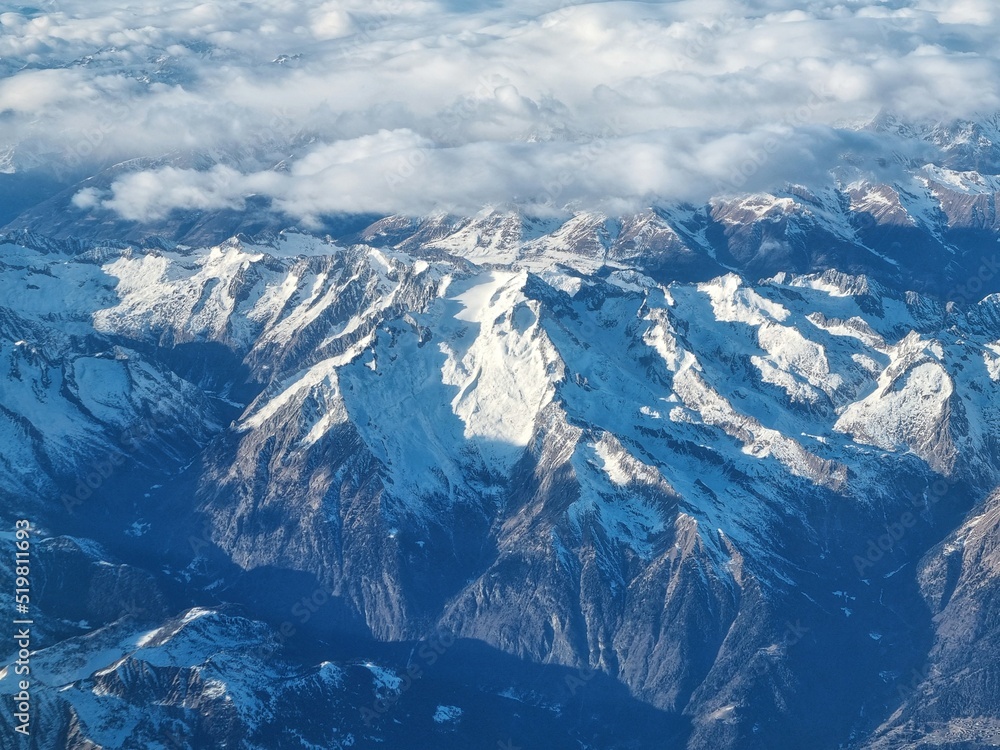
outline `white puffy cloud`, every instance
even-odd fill
[[[126,219],[140,221],[163,219],[171,209],[203,209],[208,210],[240,207],[240,199],[233,187],[243,182],[243,176],[231,168],[222,165],[218,165],[209,170],[199,171],[167,167],[151,171],[140,171],[128,174],[114,183],[111,190],[111,196],[103,202],[104,206],[113,210]],[[77,207],[84,208],[93,205],[100,199],[91,187],[78,192],[72,200]]]
[[[0,13],[0,149],[85,171],[136,157],[156,157],[161,165],[123,176],[107,191],[78,198],[80,208],[108,208],[134,220],[157,219],[173,208],[235,208],[250,194],[266,195],[291,216],[306,223],[325,213],[345,211],[425,213],[436,208],[472,212],[487,202],[620,207],[654,199],[704,199],[710,192],[821,178],[844,152],[886,147],[851,130],[886,108],[913,120],[964,117],[1000,110],[997,11],[988,0],[683,0],[657,3],[520,0],[504,3],[413,0],[183,3],[59,0],[41,10]],[[180,154],[211,153],[215,161],[199,168]]]

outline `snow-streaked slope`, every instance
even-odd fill
[[[967,399],[961,386],[975,374],[955,361],[972,345],[986,368],[993,337],[962,333],[960,318],[945,326],[944,307],[913,295],[894,295],[860,277],[838,275],[780,276],[753,286],[732,273],[701,284],[661,285],[640,274],[566,287],[559,259],[550,259],[542,276],[522,268],[479,270],[465,260],[358,245],[346,249],[300,235],[288,235],[268,245],[247,245],[235,240],[205,251],[112,249],[102,259],[48,259],[46,283],[74,284],[83,291],[69,296],[66,314],[100,334],[145,342],[218,342],[241,355],[264,389],[238,422],[237,431],[282,430],[303,454],[333,430],[348,424],[383,470],[399,508],[410,507],[417,496],[474,497],[468,476],[489,476],[504,483],[551,416],[585,428],[574,466],[614,465],[594,458],[595,446],[613,442],[635,466],[649,466],[715,528],[750,545],[768,512],[748,498],[718,507],[716,498],[742,494],[742,485],[767,475],[773,488],[805,481],[819,491],[866,497],[868,490],[844,484],[847,471],[866,472],[885,452],[912,451],[932,470],[950,472],[956,459],[955,412],[982,434],[998,422],[991,385],[979,399]],[[54,447],[85,443],[89,423],[122,428],[138,417],[118,397],[124,391],[141,404],[166,390],[197,397],[182,381],[170,386],[135,354],[119,347],[68,363],[47,387],[52,392],[76,388],[81,394],[69,412],[23,379],[6,381],[12,409],[35,400],[33,415]],[[684,444],[711,452],[745,480],[715,479],[716,471],[694,471]],[[13,361],[25,360],[34,345],[26,338],[8,343]],[[45,307],[18,299],[18,314],[47,315]],[[583,220],[552,241],[594,228]],[[518,239],[527,254],[539,238]],[[651,528],[662,527],[668,519],[646,519]],[[691,482],[712,488],[712,500]],[[615,468],[603,472],[613,487]]]
[[[41,254],[19,246],[3,245],[0,265],[0,357],[7,375],[0,380],[0,432],[4,437],[0,465],[0,485],[17,496],[37,501],[75,483],[111,459],[119,466],[123,455],[135,453],[136,441],[168,455],[178,455],[188,445],[203,443],[221,428],[221,420],[207,393],[176,374],[160,360],[123,344],[97,324],[102,307],[122,302],[115,280],[100,264],[114,266],[117,250]]]
[[[267,748],[282,740],[289,709],[297,703],[322,702],[332,714],[298,722],[295,730],[302,742],[310,739],[312,747],[350,746],[355,740],[351,730],[364,729],[353,706],[374,699],[376,685],[367,687],[357,668],[348,688],[345,683],[346,670],[330,662],[302,668],[282,658],[280,639],[265,624],[210,609],[194,608],[154,628],[128,617],[79,637],[36,651],[32,656],[32,680],[39,702],[35,709],[43,721],[34,730],[42,733],[59,714],[70,716],[77,742],[108,748],[131,747],[194,748],[225,744],[240,735],[244,748]],[[17,677],[9,666],[0,675],[0,694],[7,698],[17,691]]]

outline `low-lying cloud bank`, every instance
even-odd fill
[[[327,213],[358,212],[425,214],[433,210],[474,211],[486,204],[515,203],[543,211],[567,205],[622,210],[654,200],[699,200],[716,193],[823,179],[845,153],[869,160],[895,152],[906,158],[934,158],[888,136],[856,131],[884,108],[914,122],[979,116],[1000,110],[998,11],[991,0],[795,0],[561,3],[554,0],[521,0],[507,3],[403,0],[377,2],[133,3],[126,7],[103,0],[54,0],[39,9],[0,13],[0,169],[52,169],[70,179],[128,159],[156,158],[106,186],[81,189],[73,202],[82,209],[109,209],[132,221],[158,220],[174,208],[238,208],[248,195],[265,196],[291,217],[306,224]]]

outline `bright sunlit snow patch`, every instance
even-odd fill
[[[481,454],[498,469],[507,470],[531,437],[537,415],[554,394],[554,385],[562,376],[562,366],[547,337],[537,324],[539,309],[536,303],[528,302],[522,292],[527,276],[522,273],[491,272],[449,289],[448,303],[458,306],[453,318],[463,324],[460,337],[439,345],[447,358],[442,369],[442,383],[458,388],[451,402],[454,413],[463,421],[466,437],[481,440]]]
[[[740,322],[758,326],[768,321],[780,322],[786,319],[790,313],[781,305],[765,298],[752,289],[744,286],[739,277],[734,274],[727,275],[701,285],[697,288],[709,297],[717,320],[729,322]]]

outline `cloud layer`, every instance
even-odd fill
[[[13,171],[41,167],[78,177],[132,158],[156,159],[104,188],[87,188],[74,199],[80,209],[110,209],[138,221],[160,218],[173,208],[235,208],[251,194],[266,196],[293,219],[306,223],[325,213],[473,211],[487,203],[522,203],[542,210],[567,204],[620,210],[655,199],[699,199],[714,192],[820,179],[845,151],[877,153],[889,147],[852,130],[885,108],[911,120],[969,117],[1000,110],[999,14],[991,0],[793,0],[561,3],[557,0],[322,2],[115,3],[99,0],[56,0],[39,9],[0,13],[0,164]]]

